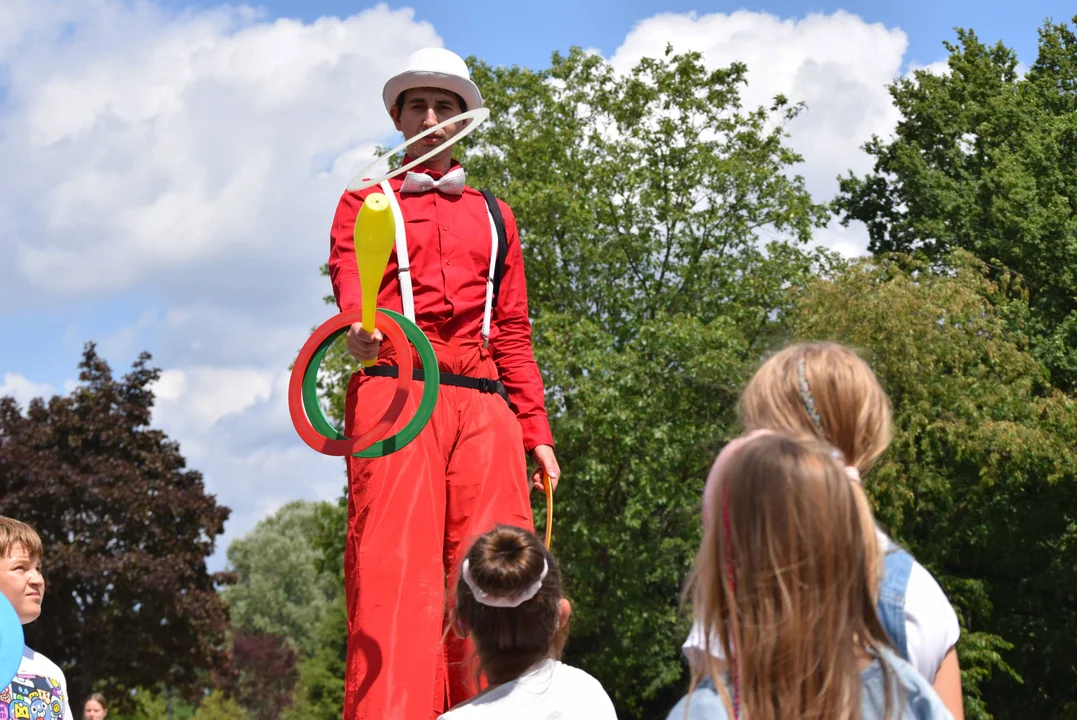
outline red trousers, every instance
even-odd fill
[[[348,641],[344,720],[429,720],[476,693],[470,645],[448,630],[446,618],[462,556],[474,539],[500,522],[533,530],[521,427],[504,399],[497,395],[442,385],[432,418],[418,437],[402,450],[379,459],[348,458],[349,519],[345,553],[345,579],[348,615]],[[366,431],[376,420],[363,412],[381,413],[395,387],[396,379],[355,375],[348,389],[345,434]],[[475,377],[497,378],[497,372],[489,353],[479,345],[433,340],[441,371]],[[408,406],[391,432],[396,432],[414,414],[424,383],[414,381]]]

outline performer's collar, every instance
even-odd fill
[[[424,163],[420,163],[411,169],[410,172],[429,175],[436,180],[441,178],[445,173],[439,172],[432,169]],[[456,159],[452,159],[449,167],[446,173],[461,165]],[[406,165],[413,160],[409,156],[405,155],[402,164]]]

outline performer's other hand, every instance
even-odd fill
[[[377,357],[383,336],[380,330],[375,329],[373,335],[362,328],[362,323],[353,323],[347,333],[347,350],[354,359],[360,362],[369,362]]]
[[[559,465],[555,455],[553,446],[547,445],[539,445],[534,448],[532,455],[538,466],[531,476],[532,485],[541,492],[545,492],[544,476],[549,477],[553,490],[556,490],[560,473]]]

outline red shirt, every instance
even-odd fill
[[[421,193],[399,193],[403,180],[402,176],[390,180],[405,222],[416,323],[428,334],[449,338],[473,338],[480,343],[491,251],[490,227],[485,199],[479,191],[467,186],[460,197],[433,190]],[[517,227],[510,207],[498,200],[505,223],[508,246],[504,272],[491,319],[490,348],[501,379],[507,389],[523,431],[525,449],[554,444],[545,409],[543,382],[533,355],[524,266]],[[339,310],[343,311],[361,307],[361,287],[354,252],[354,222],[365,197],[382,189],[375,186],[359,192],[346,191],[339,202],[331,232],[331,245],[328,268]],[[395,249],[390,258],[378,295],[378,306],[402,312]],[[439,179],[442,175],[420,165],[413,169]]]

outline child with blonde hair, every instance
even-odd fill
[[[668,720],[691,720],[815,718],[830,720],[927,720],[952,717],[928,682],[890,649],[887,635],[875,610],[876,581],[871,551],[874,523],[865,495],[848,480],[840,453],[819,439],[763,432],[727,446],[712,468],[705,494],[704,538],[686,592],[692,593],[695,619],[702,633],[703,661],[694,666],[689,694],[669,713]]]
[[[740,400],[740,415],[748,430],[769,430],[814,436],[831,444],[846,458],[848,477],[859,487],[860,478],[868,473],[888,447],[892,436],[890,401],[870,367],[850,349],[835,343],[802,343],[789,346],[768,359],[749,382]],[[935,689],[956,718],[963,718],[960,670],[955,646],[960,632],[957,615],[934,577],[908,553],[898,547],[877,527],[873,538],[867,538],[881,577],[876,609],[894,647]],[[706,660],[699,628],[695,627],[683,649],[693,664]]]
[[[564,595],[559,565],[551,552],[531,532],[514,526],[499,526],[479,537],[465,555],[456,589],[456,607],[452,614],[453,629],[462,638],[469,637],[474,645],[481,674],[490,686],[485,692],[455,707],[440,717],[449,720],[473,720],[510,718],[514,720],[617,720],[611,700],[597,680],[582,670],[561,663],[559,659],[567,638],[571,607]]]
[[[31,526],[12,518],[0,516],[0,590],[13,607],[21,623],[25,626],[39,618],[45,593],[45,582],[42,571],[43,546],[39,535]],[[25,645],[17,675],[7,687],[0,687],[0,718],[55,718],[59,720],[72,720],[66,678],[58,666],[42,654]]]

